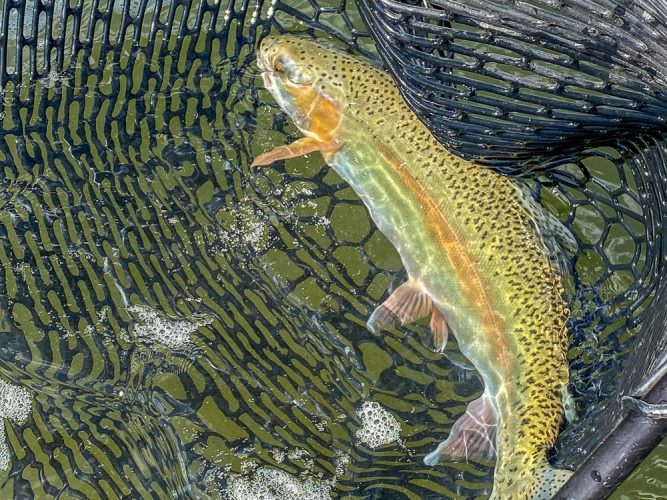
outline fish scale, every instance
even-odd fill
[[[490,445],[497,455],[493,498],[534,498],[540,485],[540,477],[548,468],[546,453],[554,444],[561,424],[568,377],[566,324],[569,314],[560,272],[542,237],[539,221],[547,218],[535,213],[535,205],[527,204],[516,182],[480,166],[456,157],[444,149],[405,104],[389,75],[351,56],[310,39],[284,36],[264,39],[258,57],[266,87],[307,137],[287,148],[281,147],[256,159],[255,166],[321,149],[324,158],[359,195],[378,227],[398,250],[411,282],[426,293],[453,331],[463,354],[472,361],[484,380],[486,395],[481,404],[470,405],[459,429],[455,423],[451,437],[425,460],[432,463],[459,453],[468,459],[468,444],[478,439],[479,427],[468,433],[468,426],[495,416],[486,405],[493,404],[497,413],[497,439]],[[405,306],[392,296],[381,306],[407,318],[418,300]],[[493,441],[493,426],[484,429],[487,441]],[[460,432],[461,441],[449,450]]]

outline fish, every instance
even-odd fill
[[[484,382],[484,394],[468,403],[465,413],[454,423],[447,439],[423,459],[428,466],[445,461],[496,458],[491,499],[520,499],[551,498],[572,472],[551,467],[546,459],[565,417],[572,418],[567,351],[569,310],[558,252],[576,248],[576,242],[555,216],[545,211],[517,181],[448,152],[409,108],[388,73],[322,40],[292,35],[265,36],[257,50],[257,63],[265,87],[304,136],[256,157],[250,166],[257,167],[317,152],[349,184],[366,206],[375,224],[397,250],[409,277],[369,317],[368,328],[375,332],[428,318],[435,349],[443,352],[451,332],[461,352],[474,366]]]

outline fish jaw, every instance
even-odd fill
[[[283,37],[293,43],[282,43],[283,38],[275,37],[266,37],[260,45],[257,55],[257,65],[260,70],[264,86],[271,94],[280,107],[305,136],[326,144],[339,142],[338,137],[343,118],[340,96],[331,95],[324,87],[320,79],[310,73],[307,67],[300,63],[299,57],[303,57],[299,48],[300,38]]]

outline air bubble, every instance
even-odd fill
[[[137,339],[144,342],[158,344],[169,349],[181,349],[192,346],[191,334],[195,332],[199,327],[207,325],[213,321],[209,318],[205,318],[197,320],[172,320],[161,317],[158,312],[147,306],[139,305],[133,305],[128,308],[128,312],[136,314],[140,322],[134,329],[134,333]]]
[[[371,448],[376,448],[382,445],[394,442],[399,441],[401,426],[394,416],[376,402],[365,402],[356,414],[361,423],[361,428],[356,432],[356,436],[359,441]]]
[[[222,497],[227,500],[256,500],[260,499],[271,500],[322,500],[331,498],[332,482],[310,478],[300,479],[291,475],[284,471],[267,467],[260,467],[250,476],[246,476],[234,474],[227,477],[227,488]]]
[[[27,420],[31,412],[32,400],[31,395],[26,389],[0,380],[0,470],[8,470],[10,461],[10,452],[7,444],[5,441],[5,428],[4,417],[17,424],[24,424]]]

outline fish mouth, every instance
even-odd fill
[[[272,86],[272,76],[274,72],[271,70],[266,59],[263,54],[263,53],[260,47],[257,51],[257,60],[256,65],[260,72],[261,77],[265,88],[270,89]]]
[[[262,54],[259,49],[257,52],[257,63],[256,63],[258,68],[262,74],[269,73],[271,72],[269,68],[267,63],[262,56]]]
[[[268,36],[261,41],[256,51],[256,65],[259,70],[265,88],[275,96],[276,88],[276,83],[275,72],[271,61],[272,55],[271,49],[275,43],[275,37]]]

